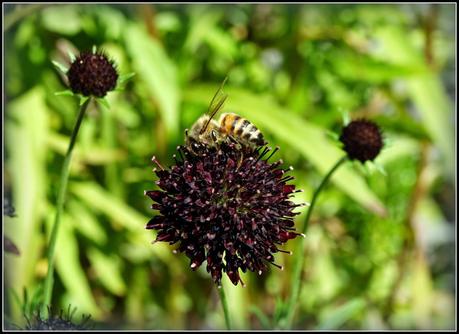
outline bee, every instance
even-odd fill
[[[217,121],[213,118],[221,110],[228,94],[222,94],[222,88],[226,81],[226,78],[214,96],[208,108],[207,113],[203,115],[194,123],[189,132],[186,132],[187,141],[188,143],[192,140],[210,145],[215,145],[227,139],[233,140],[242,145],[254,148],[266,144],[263,136],[259,129],[248,120],[234,113],[222,113]]]

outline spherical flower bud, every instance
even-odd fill
[[[118,80],[118,74],[113,61],[108,59],[108,58],[104,53],[100,52],[95,53],[89,52],[83,52],[73,61],[67,74],[71,90],[76,94],[81,94],[84,96],[104,97],[107,93],[115,88]]]
[[[383,146],[383,140],[381,131],[375,123],[362,119],[350,122],[347,126],[343,128],[340,138],[340,140],[344,145],[344,150],[351,160],[356,159],[362,162],[362,163],[368,160],[374,160],[381,150]]]
[[[152,207],[160,212],[147,223],[146,228],[158,231],[156,241],[163,241],[178,245],[176,251],[184,253],[190,260],[190,268],[195,271],[203,262],[207,260],[207,269],[216,284],[220,285],[223,271],[227,275],[235,286],[240,281],[239,268],[244,272],[248,270],[261,274],[266,270],[269,263],[282,268],[274,263],[274,252],[288,252],[278,249],[277,245],[281,245],[299,235],[294,229],[293,217],[299,213],[292,212],[297,206],[289,199],[295,191],[295,185],[287,184],[293,177],[284,175],[291,169],[280,169],[281,161],[270,163],[266,157],[270,150],[265,147],[254,149],[239,146],[231,141],[225,141],[218,145],[212,146],[196,142],[178,148],[179,156],[174,156],[176,163],[169,169],[165,169],[153,158],[159,167],[156,173],[159,179],[156,183],[160,189],[144,193],[155,202]]]

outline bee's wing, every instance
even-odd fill
[[[222,108],[228,96],[227,94],[223,93],[223,87],[227,80],[226,76],[224,80],[212,99],[207,111],[207,115],[209,115],[209,118],[204,127],[201,129],[200,134],[203,134],[211,121],[215,116]]]

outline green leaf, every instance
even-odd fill
[[[127,249],[123,253],[131,252],[130,254],[143,260],[147,257],[156,256],[166,262],[174,261],[170,247],[164,243],[158,243],[151,247],[151,242],[153,238],[152,234],[146,233],[144,227],[151,217],[147,217],[130,207],[123,201],[99,185],[89,182],[74,183],[69,185],[70,191],[76,195],[81,201],[91,208],[99,211],[105,214],[116,228],[124,228],[130,232],[129,236],[130,242]]]
[[[276,299],[274,313],[273,317],[273,321],[276,326],[277,327],[284,328],[285,324],[284,323],[284,317],[286,312],[286,308],[287,304],[278,296]]]
[[[374,162],[373,165],[377,171],[381,173],[383,176],[387,176],[388,175],[384,167],[381,163],[377,162]]]
[[[110,105],[108,101],[105,97],[101,98],[97,98],[96,100],[107,110],[110,110]]]
[[[75,164],[83,162],[83,163],[91,165],[103,165],[108,163],[112,163],[116,161],[122,161],[126,159],[126,152],[120,149],[114,149],[103,147],[96,143],[90,143],[89,146],[81,147],[84,145],[77,145],[74,150],[73,157]],[[51,149],[63,155],[64,155],[68,147],[69,137],[55,133],[49,133],[47,139],[47,143]],[[74,167],[72,163],[72,172]]]
[[[107,234],[100,221],[94,215],[87,206],[81,204],[81,202],[76,200],[71,200],[67,205],[68,210],[72,217],[73,217],[72,222],[74,223],[73,228],[77,231],[96,244],[102,246],[107,242]]]
[[[76,57],[70,49],[66,51],[68,52],[67,53],[69,57],[71,63],[73,63],[76,59]]]
[[[383,46],[377,56],[384,59],[388,62],[399,65],[414,65],[424,69],[419,74],[410,76],[406,80],[409,94],[421,116],[422,122],[424,126],[431,138],[440,149],[444,158],[442,159],[444,170],[448,173],[449,177],[453,177],[454,171],[454,145],[450,145],[454,140],[454,122],[450,122],[454,114],[454,108],[437,73],[426,66],[422,52],[418,51],[414,41],[410,40],[408,35],[401,27],[390,26],[376,31],[375,36]]]
[[[17,291],[13,289],[8,289],[9,292],[12,297],[12,298],[19,308],[23,311],[24,305]],[[25,291],[25,286],[24,289]]]
[[[225,91],[229,96],[227,100],[227,109],[235,112],[245,117],[255,124],[260,130],[269,132],[277,138],[287,143],[294,148],[316,167],[324,175],[344,154],[335,144],[326,139],[327,130],[308,122],[289,110],[279,106],[275,100],[268,95],[256,95],[242,90],[227,87]],[[384,206],[360,175],[355,172],[349,165],[345,164],[335,173],[331,180],[336,185],[344,192],[364,207],[373,212],[382,215],[386,214]],[[216,89],[214,86],[204,85],[194,85],[186,90],[185,98],[189,100],[208,104]]]
[[[121,268],[120,258],[114,254],[108,255],[95,248],[91,248],[87,250],[88,256],[92,266],[95,271],[97,276],[104,287],[109,291],[114,294],[118,296],[123,296],[126,291],[126,286],[122,277],[121,272]]]
[[[117,197],[113,196],[98,185],[91,183],[83,183],[74,183],[69,187],[73,192],[85,202],[109,215],[112,218],[120,225],[129,230],[133,230],[138,231],[143,228],[150,218],[146,217],[127,205]]]
[[[415,64],[392,64],[385,61],[358,53],[351,52],[341,49],[333,52],[329,57],[332,59],[331,64],[342,78],[359,82],[365,81],[378,84],[392,81],[400,78],[422,73],[426,69]]]
[[[96,54],[97,50],[97,49],[96,45],[93,45],[92,48],[92,53],[95,54]]]
[[[119,76],[118,80],[118,84],[121,84],[127,81],[136,75],[135,71],[130,73],[124,74]]]
[[[71,5],[66,5],[62,6],[51,6],[42,10],[41,15],[42,22],[44,27],[50,31],[57,33],[61,35],[65,35],[72,36],[78,33],[82,29],[79,13],[78,7]]]
[[[356,316],[356,315],[364,310],[366,306],[366,302],[360,298],[356,298],[328,312],[324,312],[320,317],[319,323],[317,329],[321,330],[325,330],[338,329],[349,320]]]
[[[54,95],[59,96],[74,96],[75,94],[70,90],[63,90],[65,91],[55,92]]]
[[[5,256],[5,279],[8,279],[11,288],[20,292],[24,286],[30,286],[36,276],[35,271],[30,268],[36,268],[38,259],[42,256],[43,242],[41,227],[44,212],[42,203],[46,197],[47,186],[45,182],[48,173],[47,160],[49,154],[46,142],[46,138],[49,131],[49,117],[52,113],[47,107],[43,90],[38,86],[6,104],[5,121],[5,142],[6,148],[9,153],[8,158],[5,162],[5,170],[10,171],[9,181],[11,185],[17,217],[14,218],[14,224],[5,224],[5,234],[15,241],[18,249],[23,250],[26,254],[13,259]]]
[[[263,329],[271,329],[272,327],[269,319],[268,316],[266,316],[260,308],[255,305],[250,305],[249,310],[250,313],[254,314],[259,321]]]
[[[64,74],[67,74],[68,70],[68,68],[60,63],[56,61],[52,60],[53,65]]]
[[[22,308],[23,314],[28,315],[30,314],[30,310],[29,305],[30,307],[29,301],[27,288],[25,286],[23,289],[23,301]]]
[[[347,126],[350,122],[351,120],[350,115],[348,110],[340,110],[340,112],[342,115],[342,122],[343,126]]]
[[[88,96],[84,96],[80,95],[79,105],[82,106],[89,98]]]
[[[39,284],[35,289],[31,298],[30,303],[30,310],[33,312],[37,311],[41,306],[41,305],[43,302],[43,285],[41,284]]]
[[[154,39],[136,25],[130,24],[125,28],[125,40],[129,54],[132,57],[134,70],[139,74],[139,79],[145,83],[149,93],[157,103],[158,108],[161,115],[161,119],[164,120],[168,138],[177,138],[179,126],[179,105],[180,99],[177,72],[175,65],[168,56],[158,41]]]

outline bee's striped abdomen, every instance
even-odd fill
[[[257,145],[263,145],[264,143],[264,139],[262,133],[252,124],[250,124],[242,134],[242,138],[248,141]]]
[[[237,124],[241,117],[235,114],[231,114],[230,113],[222,115],[222,118],[220,122],[220,126],[223,133],[229,134],[233,134]]]
[[[243,143],[259,145],[263,145],[264,141],[263,137],[260,131],[249,121],[235,114],[230,113],[221,115],[220,127],[221,132],[231,136]]]

